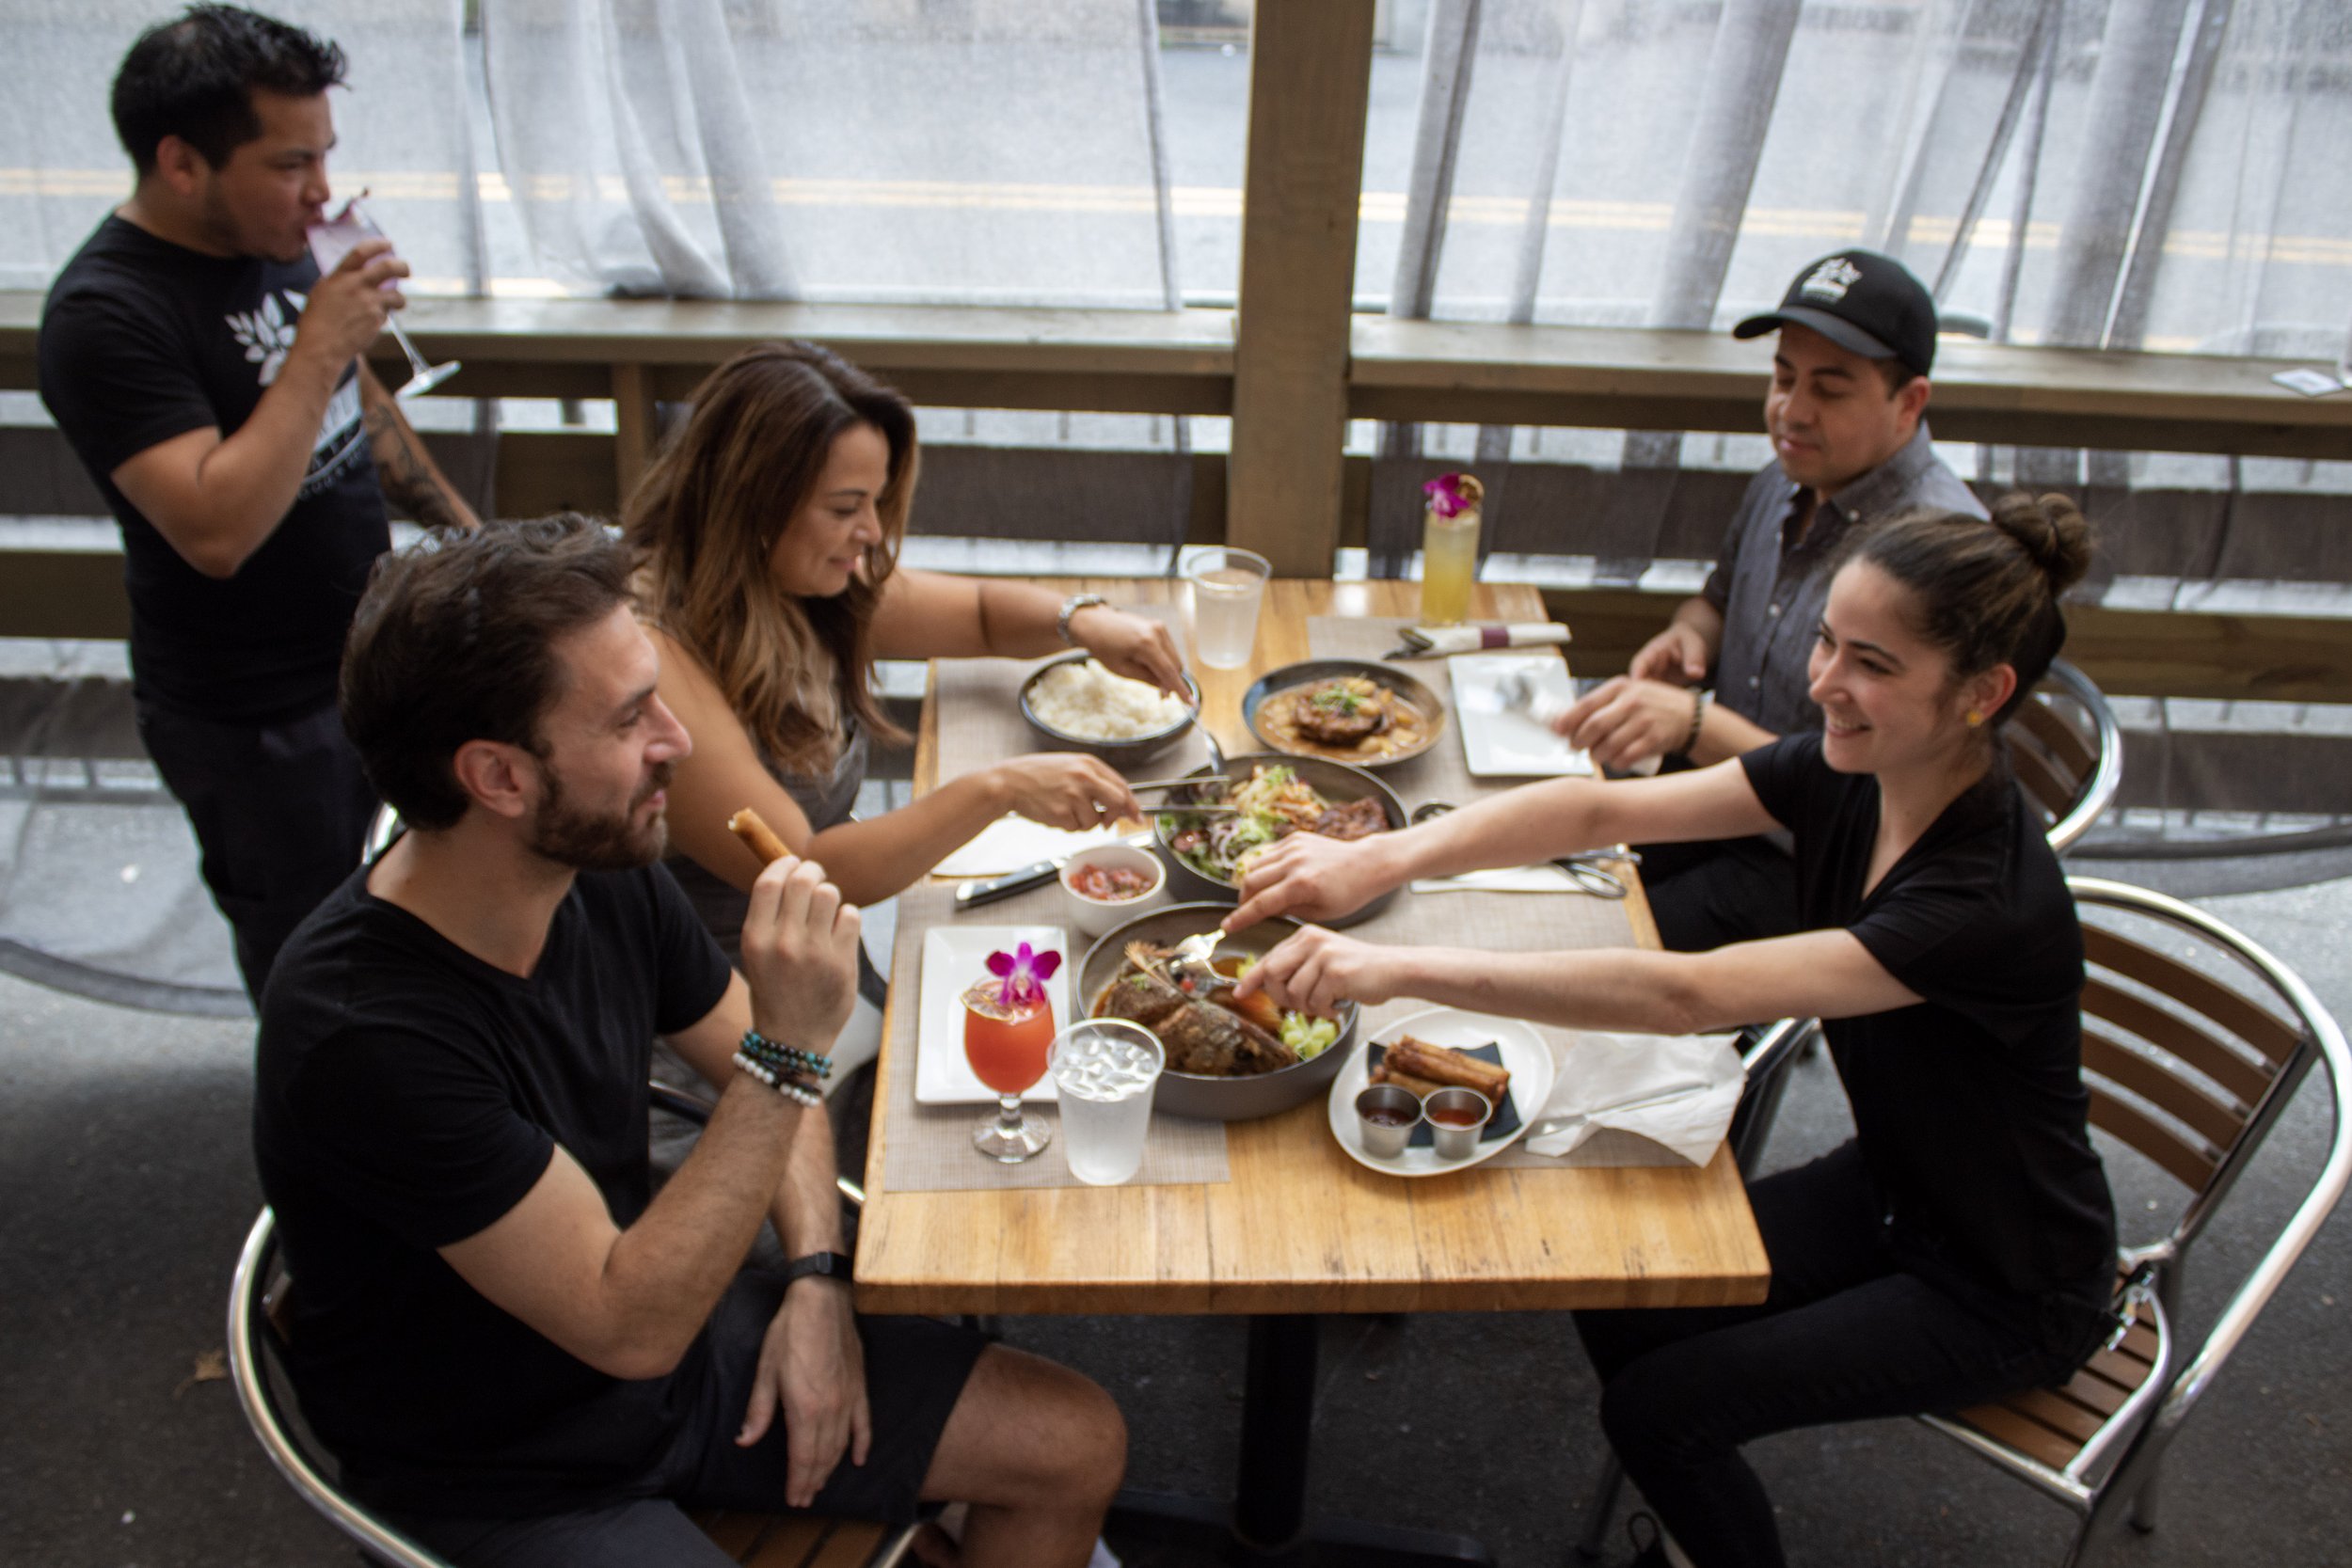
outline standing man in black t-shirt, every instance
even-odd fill
[[[967,1502],[963,1568],[1079,1568],[1124,1469],[1124,1428],[1108,1396],[1079,1375],[942,1322],[852,1315],[829,1126],[815,1090],[855,995],[859,919],[815,863],[786,856],[754,884],[736,976],[664,867],[666,783],[691,742],[657,693],[657,653],[631,612],[628,550],[584,518],[492,525],[386,559],[356,616],[343,679],[343,716],[371,775],[410,830],[328,896],[288,942],[261,1009],[254,1136],[262,1187],[278,1218],[292,1276],[289,1361],[308,1421],[340,1459],[345,1486],[452,1562],[525,1568],[728,1564],[678,1505],[911,1520],[923,1500]],[[657,1034],[723,1092],[699,1145],[657,1196],[649,1183],[647,1068]],[[765,1218],[791,1260],[780,1275],[738,1271]]]
[[[330,197],[325,160],[335,139],[326,90],[343,80],[342,52],[295,28],[236,8],[199,5],[135,41],[115,79],[111,108],[137,185],[61,272],[46,301],[38,351],[42,398],[122,526],[135,696],[142,740],[197,832],[205,880],[233,929],[239,969],[256,1000],[284,937],[357,861],[375,805],[332,706],[341,645],[371,563],[389,545],[386,500],[430,527],[473,527],[473,515],[431,461],[393,399],[358,358],[403,300],[394,283],[409,270],[381,240],[360,245],[322,277],[306,245]]]

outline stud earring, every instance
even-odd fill
[[[1965,722],[1970,728],[1980,727],[1984,721],[1984,716],[1980,711],[1972,709],[1965,714]]]

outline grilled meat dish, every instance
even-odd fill
[[[1314,685],[1295,695],[1293,705],[1294,722],[1301,736],[1318,744],[1343,748],[1359,746],[1363,741],[1387,730],[1392,720],[1391,691],[1360,676],[1347,676]]]
[[[1175,950],[1135,941],[1125,948],[1126,965],[1104,990],[1095,1005],[1095,1014],[1129,1019],[1152,1031],[1163,1042],[1169,1069],[1195,1075],[1248,1077],[1295,1064],[1298,1056],[1275,1035],[1228,1008],[1189,995],[1170,978],[1168,964]]]

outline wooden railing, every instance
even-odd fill
[[[930,406],[1234,416],[1230,455],[1193,460],[1190,478],[1190,538],[1224,538],[1267,554],[1286,576],[1324,575],[1343,540],[1364,538],[1368,464],[1343,455],[1348,418],[1674,431],[1756,431],[1767,361],[1762,348],[1718,334],[1395,321],[1350,315],[1375,0],[1257,8],[1237,310],[1107,311],[601,300],[418,299],[405,320],[427,356],[465,362],[450,394],[612,400],[615,430],[504,433],[498,445],[496,510],[512,516],[568,506],[609,512],[646,461],[657,403],[686,398],[709,368],[749,342],[796,336],[825,342]],[[2015,348],[1948,339],[1940,349],[1931,420],[1939,437],[1964,441],[2342,459],[2352,455],[2352,399],[2303,399],[2270,383],[2276,361]],[[2331,619],[2099,611],[2083,614],[2073,655],[2110,691],[2352,699],[2352,623]],[[0,635],[120,636],[126,622],[116,558],[106,553],[11,550],[0,566]],[[1555,607],[1579,626],[1581,665],[1602,670],[1665,618],[1671,597],[1595,591],[1555,596]],[[71,457],[53,432],[0,431],[7,468],[95,511],[94,492],[73,487]],[[0,293],[0,389],[34,387],[38,294]]]

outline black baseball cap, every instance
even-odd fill
[[[1937,315],[1932,297],[1908,269],[1889,257],[1859,249],[1836,252],[1810,263],[1792,281],[1778,310],[1743,319],[1732,331],[1736,339],[1752,339],[1791,323],[1810,328],[1847,350],[1872,358],[1893,358],[1922,376],[1931,372],[1936,347]]]

